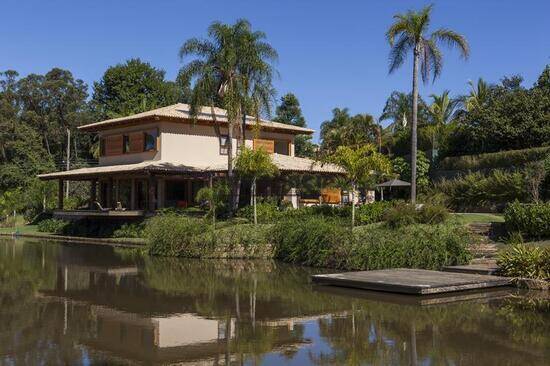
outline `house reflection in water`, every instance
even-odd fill
[[[295,352],[300,346],[310,343],[303,338],[303,325],[295,325],[295,319],[270,319],[251,323],[249,318],[240,320],[240,313],[223,315],[215,314],[211,317],[197,315],[197,304],[191,296],[173,295],[147,287],[144,283],[137,266],[121,261],[113,261],[102,264],[90,260],[82,249],[74,250],[70,247],[64,247],[58,256],[56,288],[40,292],[46,297],[63,301],[66,306],[64,332],[71,332],[71,311],[67,311],[67,303],[89,309],[90,328],[78,342],[97,352],[106,353],[125,360],[159,363],[225,364],[243,358],[244,354],[272,352]],[[265,349],[266,344],[255,341],[269,334],[269,347]],[[312,320],[308,317],[302,320]]]

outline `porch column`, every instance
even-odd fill
[[[107,208],[112,208],[112,195],[113,183],[113,179],[110,177],[107,182],[107,187],[106,192],[105,203]]]
[[[188,206],[191,206],[194,201],[194,197],[192,195],[192,181],[191,179],[187,179],[186,182],[187,184],[186,189],[186,193],[188,200]]]
[[[58,182],[58,203],[57,207],[59,210],[63,210],[64,202],[64,183],[63,179],[59,179]]]
[[[156,177],[152,175],[149,175],[148,180],[148,211],[150,212],[154,212],[156,208],[156,183]]]
[[[136,202],[136,183],[134,178],[132,178],[131,181],[131,190],[130,209],[132,210],[136,210],[137,205]]]
[[[90,181],[90,199],[91,203],[97,201],[97,179],[94,179]]]

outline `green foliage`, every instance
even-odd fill
[[[212,187],[204,187],[200,189],[197,193],[196,197],[196,201],[201,202],[207,202],[209,210],[208,211],[208,215],[212,217],[213,223],[215,225],[216,218],[220,216],[225,214],[227,210],[227,205],[229,194],[229,188],[226,181],[218,181],[213,184]]]
[[[388,98],[385,104],[382,114],[379,119],[381,121],[390,120],[391,122],[388,127],[394,132],[401,131],[410,131],[409,127],[408,127],[412,120],[412,110],[413,100],[412,93],[407,94],[399,91],[393,91]],[[418,100],[418,118],[419,124],[426,124],[430,122],[429,108],[426,102],[419,95]],[[409,146],[406,153],[410,152],[410,137],[408,138]]]
[[[270,236],[271,230],[271,225],[234,224],[224,227],[220,227],[213,232],[208,231],[197,236],[192,240],[199,246],[205,248],[200,254],[201,258],[272,258],[273,256]]]
[[[144,223],[124,223],[118,228],[113,231],[112,237],[117,238],[143,238],[144,234]]]
[[[541,248],[533,246],[529,246],[519,243],[521,244],[515,244],[500,254],[497,263],[500,268],[499,270],[502,275],[512,277],[543,279],[550,279],[550,248]]]
[[[469,232],[462,226],[450,224],[426,225],[416,224],[393,229],[382,227],[371,229],[367,227],[358,227],[354,232],[355,239],[353,247],[348,255],[349,261],[347,269],[352,270],[369,270],[389,268],[418,268],[438,270],[443,266],[465,264],[471,259],[471,255],[467,248],[470,242]]]
[[[372,203],[368,204],[361,205],[357,207],[356,218],[359,225],[365,225],[382,221],[384,214],[387,209],[393,205],[393,203],[386,201],[377,201]]]
[[[269,153],[262,149],[255,150],[245,147],[243,147],[239,153],[235,161],[235,168],[239,175],[244,178],[253,179],[259,179],[265,177],[271,177],[278,174],[278,170]]]
[[[420,189],[424,189],[428,187],[430,182],[429,179],[430,162],[423,151],[418,151],[417,158],[417,185]],[[408,162],[402,157],[396,157],[392,162],[394,172],[398,173],[402,180],[410,182],[411,180],[411,171],[410,158]]]
[[[500,151],[495,153],[488,153],[476,155],[468,155],[448,157],[441,160],[438,164],[438,168],[444,170],[476,170],[494,168],[500,168],[521,167],[529,162],[541,160],[545,159],[550,153],[550,145],[544,147],[540,147],[517,150]]]
[[[539,78],[539,82],[529,89],[525,88],[518,84],[518,80],[503,79],[502,85],[493,85],[486,87],[481,105],[466,111],[460,120],[459,128],[449,137],[449,150],[445,153],[449,156],[495,152],[505,150],[515,150],[543,146],[547,146],[550,139],[550,128],[548,128],[548,111],[550,107],[550,87],[545,83],[548,73],[549,67],[548,65]]]
[[[364,226],[354,229],[353,233],[338,220],[317,216],[309,216],[299,220],[282,221],[274,226],[273,240],[276,246],[276,258],[293,263],[350,270],[366,270],[401,267],[439,269],[443,266],[467,263],[470,257],[467,247],[469,243],[469,234],[462,226],[449,224],[433,225],[411,225],[394,229],[390,229],[383,226],[377,227]]]
[[[488,174],[484,174],[477,172],[453,179],[444,179],[434,185],[433,192],[435,193],[440,192],[446,195],[449,206],[456,210],[462,211],[482,208],[494,210],[500,210],[507,203],[515,200],[524,201],[528,198],[526,193],[524,175],[520,172],[507,172],[500,170],[494,170]]]
[[[66,228],[69,224],[67,221],[51,218],[53,219],[46,219],[38,223],[37,228],[38,231],[41,232],[56,234],[63,234]]]
[[[407,203],[399,203],[386,210],[383,218],[389,228],[395,228],[409,225],[417,223],[428,224],[440,224],[446,221],[449,217],[449,210],[444,206],[436,204],[424,204],[417,210],[414,205]]]
[[[536,238],[546,238],[550,237],[550,203],[545,203],[523,204],[517,201],[508,205],[504,211],[505,221],[507,227],[509,231],[513,232],[517,231],[529,237]]]
[[[333,116],[331,120],[324,121],[321,125],[321,129],[320,133],[322,142],[321,145],[321,150],[325,155],[329,155],[335,152],[340,146],[344,146],[356,148],[366,144],[372,144],[378,141],[379,126],[375,123],[374,118],[368,114],[358,114],[354,116],[350,116],[347,108],[336,108],[332,110]]]
[[[284,220],[275,225],[272,235],[276,248],[276,257],[281,260],[288,262],[312,266],[324,267],[341,268],[345,267],[345,262],[347,255],[346,251],[349,244],[352,240],[351,231],[339,220],[318,216],[305,216],[301,218],[294,218],[290,220]]]
[[[200,257],[202,248],[192,240],[195,236],[209,230],[208,225],[203,220],[174,215],[164,215],[153,217],[147,220],[145,226],[144,235],[147,240],[149,253],[153,255],[171,256]]]
[[[92,103],[101,119],[106,119],[129,115],[181,102],[185,102],[187,97],[184,93],[187,86],[165,80],[165,71],[156,68],[138,58],[129,60],[122,64],[118,64],[107,69],[99,82],[95,82]]]
[[[276,222],[284,215],[275,202],[267,201],[261,202],[256,204],[257,215],[257,219],[258,223],[272,223]],[[248,205],[239,209],[237,213],[237,217],[245,218],[251,222],[253,222],[254,218],[253,206]]]

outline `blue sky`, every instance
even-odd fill
[[[280,59],[277,67],[282,77],[275,83],[280,96],[291,90],[300,100],[309,126],[317,129],[322,121],[330,118],[333,107],[348,107],[352,113],[368,113],[379,117],[389,93],[394,90],[410,91],[411,67],[409,62],[396,73],[388,76],[387,67],[388,46],[384,36],[394,14],[411,8],[418,9],[431,2],[421,1],[346,1],[302,0],[262,1],[258,0],[130,1],[24,1],[3,0],[0,27],[0,70],[15,69],[21,74],[44,73],[53,67],[67,68],[90,85],[101,77],[107,67],[136,56],[166,71],[168,78],[173,79],[181,65],[176,52],[187,38],[205,35],[206,29],[213,20],[232,22],[239,18],[248,18],[254,27],[267,33],[269,42],[279,51]],[[449,89],[454,95],[467,92],[467,81],[481,76],[487,80],[497,82],[505,75],[520,74],[525,77],[525,85],[531,85],[550,59],[550,1],[461,0],[457,1],[434,1],[433,28],[445,26],[464,34],[470,42],[471,56],[467,62],[460,60],[456,51],[445,50],[445,63],[442,76],[435,83],[420,88],[423,96]]]

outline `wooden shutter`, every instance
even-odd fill
[[[275,145],[274,140],[254,139],[253,142],[253,149],[256,150],[263,149],[267,152],[271,154],[273,154],[275,150]]]
[[[144,133],[142,132],[134,132],[136,133],[132,133],[129,135],[130,143],[130,147],[129,152],[132,153],[136,153],[143,152],[144,146]]]
[[[341,190],[337,188],[323,188],[322,190],[321,188],[321,193],[322,203],[333,204],[339,204],[341,201]]]
[[[123,154],[123,135],[117,135],[113,136],[109,136],[105,137],[105,156],[112,156],[119,155]]]

